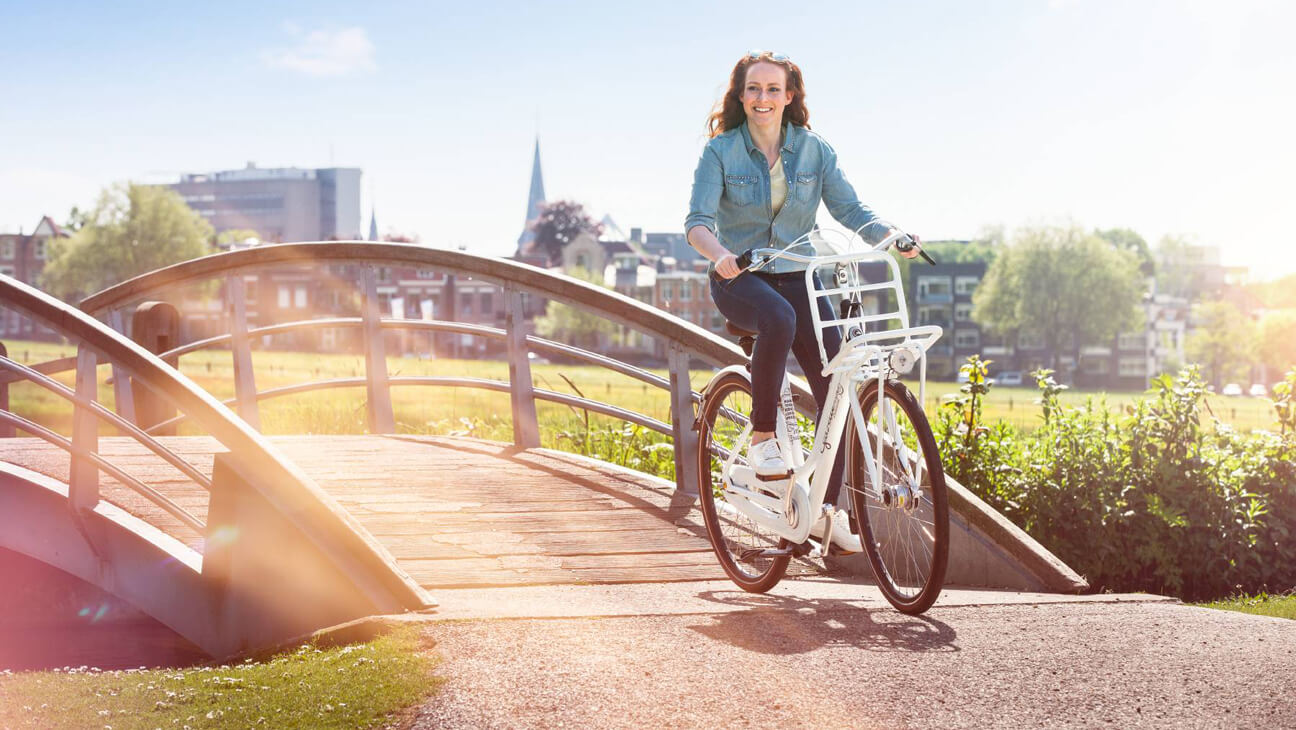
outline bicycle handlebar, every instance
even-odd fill
[[[785,249],[765,248],[754,248],[744,252],[737,257],[736,262],[741,271],[755,271],[765,267],[777,259],[784,258],[797,263],[811,263],[819,256],[793,253],[792,249],[813,242],[808,238],[803,237]],[[915,241],[907,234],[895,228],[892,232],[869,250],[874,251],[883,251],[894,245],[902,252],[917,248],[920,256],[932,266],[937,262]]]

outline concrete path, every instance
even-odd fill
[[[1154,595],[1072,596],[949,590],[926,616],[910,617],[893,611],[873,587],[812,578],[786,581],[764,596],[742,593],[726,582],[440,590],[441,609],[427,631],[443,661],[444,690],[418,712],[413,727],[1126,727],[1292,727],[1296,722],[1296,622],[1188,607]]]

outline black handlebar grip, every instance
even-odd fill
[[[736,262],[738,267],[745,270],[751,265],[753,256],[753,250],[748,250],[737,257]]]

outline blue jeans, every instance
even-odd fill
[[[710,282],[712,298],[718,309],[729,321],[741,328],[758,332],[751,362],[753,401],[751,419],[754,431],[774,431],[778,416],[778,400],[789,351],[794,355],[804,374],[814,396],[820,417],[827,399],[829,379],[823,375],[804,273],[782,274],[745,273],[727,281],[712,271]],[[825,499],[827,503],[835,503],[838,497],[844,465],[844,455],[839,447]],[[836,355],[841,343],[839,331],[835,328],[824,331],[825,349],[829,360]],[[828,299],[819,298],[820,319],[834,319]],[[816,276],[815,288],[823,288]]]

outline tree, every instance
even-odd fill
[[[604,344],[605,338],[616,331],[616,324],[588,309],[575,307],[551,300],[547,305],[545,314],[535,319],[536,333],[543,337],[565,342],[589,350],[597,351]],[[575,268],[566,275],[608,289],[601,276],[582,268]]]
[[[1259,323],[1256,350],[1260,360],[1266,367],[1265,377],[1270,380],[1277,380],[1282,374],[1296,368],[1296,339],[1292,333],[1296,332],[1296,308],[1267,313]]]
[[[1095,230],[1095,234],[1118,249],[1129,251],[1135,255],[1139,262],[1140,273],[1145,277],[1153,275],[1157,269],[1149,246],[1144,238],[1132,229],[1118,228],[1104,230]]]
[[[94,210],[87,215],[80,230],[69,238],[51,240],[50,257],[41,279],[41,287],[67,301],[72,301],[145,272],[211,253],[212,227],[184,203],[179,195],[166,188],[129,183],[111,186],[102,192]]]
[[[973,321],[999,334],[1026,332],[1041,336],[1049,352],[1054,369],[1062,346],[1069,345],[1076,354],[1082,345],[1109,342],[1115,335],[1139,324],[1138,303],[1143,292],[1137,261],[1131,252],[1117,249],[1096,236],[1074,227],[1039,227],[1020,230],[1012,243],[997,255],[973,296]]]
[[[1189,237],[1167,235],[1158,242],[1155,257],[1157,262],[1156,273],[1157,292],[1194,301],[1205,295],[1214,295],[1218,293],[1205,291],[1206,284],[1200,259],[1200,249]]]
[[[1196,324],[1192,334],[1186,339],[1185,346],[1186,354],[1190,361],[1200,364],[1205,370],[1208,382],[1218,387],[1225,381],[1233,378],[1249,369],[1255,340],[1255,325],[1234,303],[1223,300],[1214,300],[1197,304],[1193,308],[1193,320]]]
[[[573,201],[562,200],[549,203],[543,203],[536,218],[528,223],[528,229],[536,233],[532,249],[545,252],[548,256],[550,265],[556,265],[562,262],[562,252],[565,247],[583,233],[587,232],[595,236],[602,232],[602,225],[593,221],[582,205]]]

